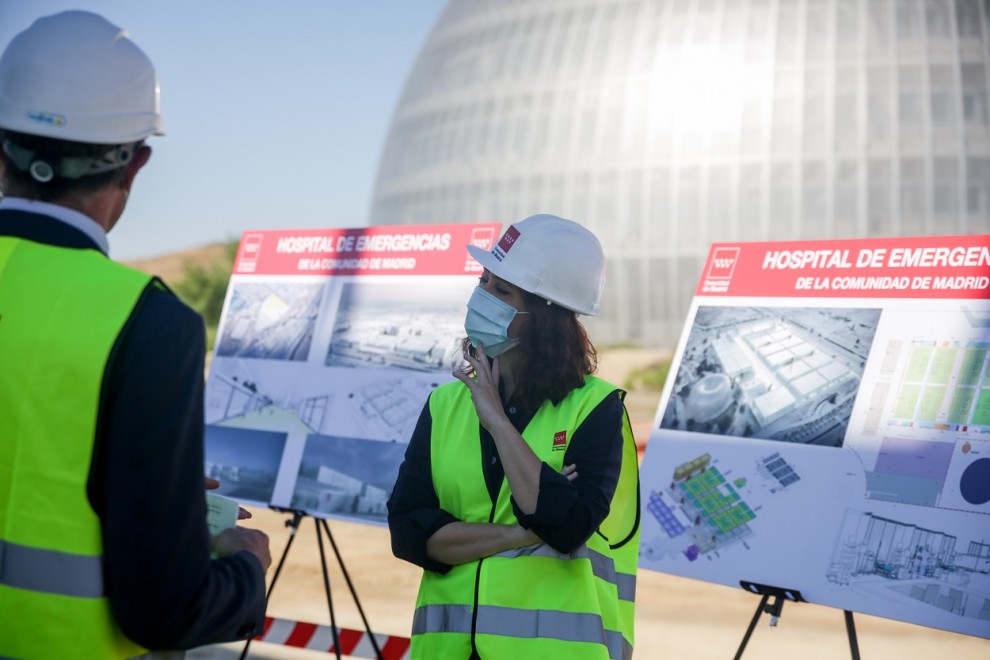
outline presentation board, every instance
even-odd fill
[[[386,504],[413,428],[431,390],[453,379],[452,368],[461,362],[459,346],[468,299],[483,269],[465,250],[469,243],[489,250],[498,236],[498,223],[332,229],[250,231],[243,234],[226,295],[206,386],[206,474],[222,482],[218,493],[247,504],[295,510],[319,517],[335,517],[385,525]]]
[[[722,244],[712,245],[665,384],[641,468],[642,533],[640,566],[646,568],[740,588],[743,582],[799,591],[807,601],[990,639],[990,235],[915,238]]]

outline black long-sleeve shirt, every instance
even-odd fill
[[[130,640],[151,649],[187,649],[202,645],[245,638],[262,631],[265,609],[265,577],[259,560],[246,551],[212,561],[203,486],[204,456],[203,375],[205,336],[202,318],[169,292],[149,286],[115,342],[104,373],[93,455],[87,486],[88,499],[101,522],[104,550],[106,591],[117,623]],[[84,233],[56,219],[43,215],[0,209],[0,234],[72,249],[99,249]]]
[[[521,526],[531,529],[545,542],[559,552],[571,552],[587,540],[607,516],[620,472],[623,445],[622,422],[624,411],[621,392],[617,390],[602,401],[571,435],[563,465],[575,464],[579,477],[572,482],[544,463],[542,468],[537,506],[533,514],[524,514],[512,499],[513,512]],[[398,557],[431,571],[446,573],[452,566],[431,559],[426,553],[426,541],[442,526],[458,520],[453,514],[441,508],[432,481],[431,450],[432,417],[427,403],[424,407],[411,438],[388,505],[388,517],[393,553]],[[504,477],[504,470],[491,434],[479,425],[482,447],[482,466],[490,499],[495,502]],[[521,433],[532,419],[532,414],[524,415],[511,405],[505,411],[515,428]]]

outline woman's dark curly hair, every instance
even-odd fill
[[[585,377],[594,373],[598,365],[598,355],[585,330],[575,313],[534,294],[521,290],[528,311],[519,344],[513,350],[522,369],[517,373],[513,400],[516,405],[531,412],[536,410],[548,399],[556,404],[572,390],[582,385]],[[466,338],[463,343],[466,349],[471,343]]]

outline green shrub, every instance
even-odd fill
[[[662,389],[671,365],[671,359],[668,358],[644,367],[633,370],[627,377],[623,386],[625,390],[640,389],[647,389],[659,391]]]
[[[187,304],[201,314],[206,325],[207,341],[207,351],[212,350],[230,276],[238,247],[238,240],[228,240],[225,245],[225,249],[222,257],[207,263],[188,261],[184,264],[182,278],[173,288],[177,295]]]

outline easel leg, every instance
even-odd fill
[[[331,544],[338,561],[340,567],[355,603],[376,655],[379,660],[383,657],[377,641],[372,631],[359,600],[358,596],[330,530],[328,522],[324,519],[318,519],[322,523],[326,534]]]
[[[322,572],[329,611],[334,649],[337,660],[341,660],[341,654],[338,631],[336,623],[332,600],[330,583],[320,525],[321,519],[313,517],[316,525],[316,532],[320,551]]]
[[[294,512],[292,520],[285,521],[285,525],[290,528],[289,538],[280,559],[266,594],[266,603],[270,598],[277,580],[285,562],[289,551],[296,536],[299,524],[303,514],[299,512]],[[240,656],[240,660],[244,660],[246,658],[252,639],[249,638],[246,642],[243,650]]]
[[[761,614],[762,614],[769,598],[769,593],[764,593],[759,604],[758,605],[747,630],[734,658],[734,660],[740,660],[747,644],[753,632]]]
[[[336,659],[341,660],[340,642],[332,599],[330,582],[323,542],[324,531],[330,542],[365,627],[367,634],[378,660],[384,660],[376,638],[371,629],[360,602],[355,588],[349,575],[326,520],[314,517],[321,561],[322,572],[331,624],[331,631]],[[305,514],[298,511],[293,511],[293,519],[285,523],[290,529],[290,536],[267,591],[266,600],[270,600],[276,582],[282,569],[299,527],[300,521]],[[252,640],[248,639],[239,659],[245,660]]]
[[[848,610],[844,610],[844,614],[847,632],[849,640],[851,655],[852,660],[860,660],[856,631],[852,612]]]

